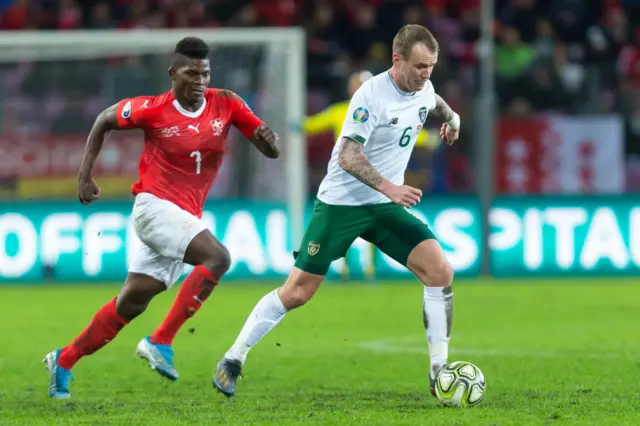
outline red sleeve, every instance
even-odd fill
[[[142,97],[128,98],[118,101],[116,115],[118,124],[121,129],[144,128],[148,124],[151,107],[152,98],[147,96],[140,96]]]
[[[253,135],[255,129],[264,123],[260,118],[255,115],[242,98],[235,94],[232,94],[229,98],[231,112],[232,122],[235,127],[242,132],[243,135],[248,138]]]

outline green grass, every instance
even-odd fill
[[[244,285],[232,282],[220,287],[186,328],[195,327],[193,335],[184,330],[173,343],[181,379],[173,384],[152,373],[134,355],[135,344],[161,321],[177,290],[157,297],[146,313],[127,326],[111,344],[75,366],[70,401],[52,401],[47,397],[48,377],[40,361],[45,353],[70,341],[87,323],[95,311],[119,290],[116,286],[60,286],[0,287],[2,318],[0,325],[0,424],[50,425],[73,424],[283,424],[306,423],[338,425],[353,424],[402,424],[455,425],[640,424],[640,287],[632,280],[613,280],[518,282],[482,280],[460,281],[455,288],[455,318],[449,360],[468,360],[481,367],[487,380],[487,396],[482,406],[470,410],[442,408],[428,391],[426,343],[421,318],[422,288],[415,282],[372,284],[326,285],[309,305],[291,314],[251,352],[235,398],[228,399],[212,390],[211,379],[214,366],[235,337],[256,301],[275,285]]]

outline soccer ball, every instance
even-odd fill
[[[478,406],[484,398],[486,387],[484,375],[478,367],[471,363],[463,361],[458,361],[447,365],[438,372],[435,383],[436,395],[440,402],[449,407],[459,407],[464,408]]]

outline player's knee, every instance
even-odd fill
[[[447,287],[451,285],[453,281],[454,275],[454,271],[452,267],[448,261],[441,262],[441,264],[429,271],[428,275],[427,283],[425,283],[429,286],[438,287]]]
[[[231,265],[231,257],[229,252],[224,246],[220,245],[214,249],[208,257],[208,258],[203,264],[211,273],[214,277],[219,278],[223,276],[229,269]]]
[[[315,275],[305,272],[298,268],[294,267],[291,273],[283,286],[277,291],[283,304],[289,310],[299,307],[307,303],[314,295],[320,286],[324,278],[323,276]]]
[[[307,287],[303,286],[284,286],[280,289],[279,294],[282,302],[285,307],[290,310],[304,305],[313,297],[314,291]]]
[[[279,289],[279,295],[284,306],[288,309],[293,309],[304,305],[311,299],[317,290],[318,286],[311,282],[303,282],[295,280],[293,281],[289,280]]]

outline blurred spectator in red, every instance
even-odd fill
[[[15,2],[2,12],[0,23],[2,30],[20,30],[26,28],[29,24],[29,0],[16,0]]]

